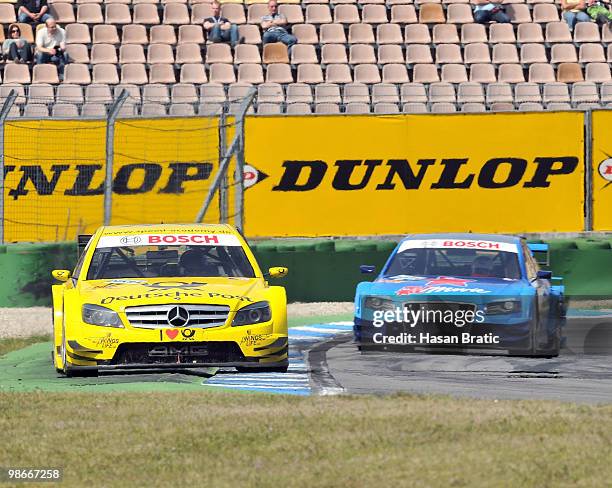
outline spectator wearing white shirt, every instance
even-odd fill
[[[45,22],[45,26],[37,30],[36,37],[36,64],[40,64],[51,63],[57,65],[59,73],[63,73],[64,66],[67,62],[65,52],[65,41],[66,37],[64,29],[58,26],[55,19],[51,18]]]

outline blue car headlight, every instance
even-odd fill
[[[265,301],[261,301],[247,306],[237,311],[235,316],[232,322],[232,326],[236,326],[249,325],[271,321],[271,311],[269,302]]]
[[[114,311],[105,307],[93,304],[84,304],[82,307],[82,318],[83,322],[93,325],[99,326],[123,328],[124,327],[118,314]]]
[[[395,304],[393,300],[372,296],[367,296],[364,301],[364,307],[368,309],[375,310],[395,310]]]
[[[493,315],[508,314],[517,313],[521,312],[522,308],[520,300],[501,300],[497,301],[490,302],[485,305],[485,313],[488,315]]]

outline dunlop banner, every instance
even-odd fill
[[[368,116],[247,117],[245,158],[249,169],[249,186],[245,194],[245,233],[250,236],[291,236],[364,235],[459,231],[509,233],[579,231],[583,228],[584,191],[583,186],[583,113],[537,113]]]
[[[593,171],[593,230],[598,231],[612,231],[612,137],[612,111],[592,111],[592,131],[593,147],[592,151]]]
[[[70,240],[80,233],[90,233],[103,223],[103,186],[106,169],[106,124],[105,120],[81,121],[36,120],[32,121],[7,121],[5,137],[5,242]],[[218,166],[219,148],[219,131],[217,118],[195,118],[165,119],[119,119],[115,125],[113,179],[112,224],[175,222],[193,222],[206,195]],[[205,221],[216,222],[218,218],[218,202],[214,200]]]

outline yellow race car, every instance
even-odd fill
[[[218,367],[235,367],[240,371],[265,371],[286,372],[288,365],[288,339],[285,288],[268,285],[267,278],[286,276],[287,268],[270,268],[267,275],[263,274],[242,235],[229,225],[189,224],[166,224],[162,225],[117,226],[100,227],[92,236],[79,236],[80,257],[74,271],[54,270],[53,277],[63,283],[52,286],[53,304],[54,365],[57,371],[66,375],[97,374],[98,370]]]

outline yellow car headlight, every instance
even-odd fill
[[[249,325],[271,321],[271,310],[268,301],[262,301],[247,306],[237,311],[232,323],[232,326],[236,326]]]
[[[93,304],[84,304],[82,308],[82,320],[86,323],[97,326],[116,327],[124,328],[121,320],[116,312],[105,307]]]

